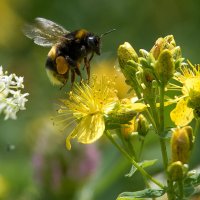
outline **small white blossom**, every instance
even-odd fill
[[[23,81],[24,77],[17,77],[16,75],[14,76],[16,83],[17,87],[24,88],[23,82],[24,80]]]
[[[25,104],[28,100],[25,98],[30,94],[26,93],[22,94],[20,90],[24,88],[23,81],[23,77],[19,77],[14,74],[7,75],[7,72],[4,73],[3,70],[2,66],[0,66],[0,115],[2,112],[5,116],[4,119],[6,120],[10,118],[11,119],[16,119],[17,117],[16,115],[19,110],[25,110]]]

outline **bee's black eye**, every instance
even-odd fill
[[[95,37],[93,36],[89,36],[87,40],[89,46],[95,46]]]
[[[87,39],[87,43],[89,48],[90,48],[99,55],[100,55],[100,43],[99,45],[100,41],[99,37],[95,36],[89,36]]]

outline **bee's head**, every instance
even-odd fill
[[[89,48],[93,50],[91,51],[93,51],[98,55],[100,55],[100,48],[101,38],[106,35],[116,30],[117,29],[113,29],[111,30],[110,30],[104,33],[99,36],[93,34],[88,36],[87,39],[87,43]]]
[[[88,47],[98,55],[100,55],[100,37],[95,35],[90,35],[89,37],[88,35],[87,41]]]

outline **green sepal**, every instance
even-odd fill
[[[144,69],[147,68],[152,69],[151,65],[150,64],[145,58],[141,57],[140,59],[139,57],[140,63]]]
[[[117,199],[118,200],[135,200],[137,198],[141,199],[142,198],[153,198],[160,197],[164,195],[166,191],[163,189],[144,189],[144,190],[133,192],[124,192],[119,195]]]
[[[180,59],[182,55],[180,46],[178,46],[174,47],[174,48],[170,50],[172,55],[175,60]]]
[[[147,59],[149,57],[150,53],[144,49],[140,49],[139,51],[142,56],[143,57]]]
[[[127,65],[133,67],[132,69],[131,67],[132,70],[135,69],[135,71],[137,71],[139,66],[140,65],[133,60],[129,60],[128,62],[127,60]]]
[[[182,66],[184,59],[185,58],[180,58],[176,60],[175,63],[175,68],[176,70]]]
[[[131,110],[129,111],[119,113],[121,112],[116,113],[118,112],[112,112],[108,114],[105,118],[106,122],[106,124],[128,124],[130,120],[132,120],[135,115],[136,117],[137,113],[138,112]]]

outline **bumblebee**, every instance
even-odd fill
[[[103,36],[115,30],[115,29],[109,31],[99,36],[84,29],[80,29],[72,32],[66,30],[66,29],[52,21],[42,18],[36,18],[34,24],[29,24],[25,25],[23,31],[26,36],[34,41],[35,44],[45,47],[51,47],[51,48],[48,54],[45,66],[46,68],[47,74],[51,82],[56,85],[64,86],[69,78],[69,72],[71,72],[71,83],[73,84],[75,80],[75,76],[78,75],[82,81],[82,77],[80,69],[81,63],[84,62],[84,67],[87,73],[88,81],[90,77],[90,62],[95,54],[100,55],[100,45],[102,36]]]

